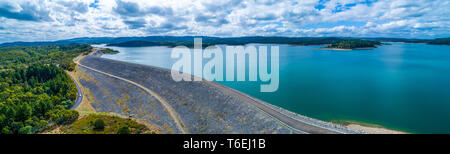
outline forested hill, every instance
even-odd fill
[[[72,106],[75,99],[77,90],[75,84],[65,72],[64,69],[68,70],[72,70],[74,66],[72,59],[80,54],[89,52],[92,48],[88,45],[67,45],[65,46],[48,46],[26,47],[12,47],[0,48],[0,134],[27,134],[40,132],[54,125],[70,123],[74,121],[78,118],[78,112],[74,110],[67,110]]]
[[[149,36],[145,37],[88,37],[78,38],[48,42],[18,42],[6,43],[0,44],[0,47],[13,46],[26,46],[49,45],[56,45],[79,44],[108,44],[114,46],[127,46],[131,47],[146,46],[173,46],[182,45],[192,47],[193,45],[194,38],[202,38],[203,45],[207,46],[219,44],[238,45],[243,45],[251,43],[259,43],[280,44],[303,45],[317,45],[337,43],[350,38],[330,37],[265,37],[261,36],[239,37],[219,37],[197,36]]]
[[[325,37],[245,37],[223,38],[215,38],[207,37],[202,39],[202,44],[204,48],[208,46],[224,44],[229,45],[244,45],[252,43],[271,44],[279,44],[300,45],[314,45],[333,44],[337,43],[342,42],[349,39],[345,38]],[[191,39],[175,40],[139,40],[116,43],[111,43],[107,45],[109,46],[132,47],[157,46],[167,46],[171,47],[180,46],[194,47],[194,38]],[[369,41],[369,43],[376,43],[376,41]]]
[[[13,42],[0,44],[0,47],[15,46],[31,46],[54,45],[83,44],[108,44],[112,46],[134,47],[149,46],[169,46],[171,47],[180,45],[192,47],[193,45],[194,38],[202,38],[203,46],[207,46],[219,44],[238,45],[242,45],[252,43],[286,44],[297,45],[308,45],[337,44],[345,41],[358,40],[367,40],[377,42],[395,42],[418,43],[437,44],[450,45],[450,38],[426,39],[416,39],[394,38],[362,38],[340,37],[265,37],[261,36],[243,37],[219,37],[197,36],[148,36],[146,37],[85,37],[55,41],[45,42]]]
[[[36,64],[49,64],[60,65],[64,69],[69,70],[73,70],[74,64],[72,61],[73,58],[77,56],[81,53],[91,51],[92,47],[88,45],[63,45],[61,46],[44,46],[22,47],[6,47],[0,48],[0,69],[15,68],[22,68],[29,65]]]
[[[413,43],[424,43],[428,44],[443,45],[450,45],[450,38],[445,38],[427,39],[413,39],[395,38],[363,38],[367,40],[368,40],[384,42],[396,42]]]
[[[271,44],[305,45],[322,45],[326,44],[331,45],[328,47],[346,49],[363,48],[374,47],[378,45],[382,45],[381,41],[382,42],[394,42],[417,43],[421,43],[441,45],[450,45],[450,38],[441,38],[429,40],[425,39],[415,39],[393,38],[351,38],[329,37],[241,37],[227,38],[205,37],[199,37],[202,38],[202,43],[203,47],[214,45],[224,44],[229,45],[243,45],[252,43]],[[170,46],[168,47],[182,46],[193,47],[194,43],[194,37],[183,37],[176,39],[171,37],[164,39],[160,38],[152,39],[150,38],[134,40],[116,43],[108,43],[108,46],[131,47],[158,46]]]
[[[367,48],[374,48],[378,45],[381,45],[381,43],[376,41],[363,40],[355,39],[349,39],[337,43],[333,43],[325,48],[329,48],[344,49],[350,49]]]
[[[438,38],[440,39],[435,39],[430,41],[424,42],[429,44],[444,45],[450,45],[450,38]]]

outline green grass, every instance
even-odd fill
[[[148,128],[144,125],[139,123],[134,120],[113,115],[99,114],[88,114],[87,116],[69,125],[61,127],[61,131],[66,134],[117,134],[118,130],[122,127],[129,127],[131,134],[140,134],[147,133],[149,132],[149,128]],[[98,130],[94,129],[94,122],[99,119],[101,119],[105,122],[105,126],[103,130]]]

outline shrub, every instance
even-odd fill
[[[1,132],[1,134],[12,134],[13,133],[9,128],[8,126],[7,126],[3,128]]]
[[[33,134],[32,126],[27,126],[20,128],[18,132],[20,134]]]
[[[74,122],[78,119],[79,115],[78,111],[74,110],[70,110],[66,111],[66,114],[64,114],[64,119],[66,122],[66,124]]]
[[[129,127],[125,126],[124,126],[120,128],[119,129],[117,133],[118,134],[130,134],[131,133]]]
[[[50,117],[50,119],[58,124],[68,124],[73,122],[77,120],[79,116],[79,115],[78,111],[74,110],[56,109],[55,109],[45,114]]]
[[[63,105],[65,109],[70,109],[72,107],[74,103],[70,100],[64,100],[66,101],[62,101],[61,103],[62,107]]]
[[[94,129],[99,130],[103,130],[105,126],[105,124],[103,120],[101,119],[97,119],[94,123]]]

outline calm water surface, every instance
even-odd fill
[[[445,46],[418,44],[393,43],[375,49],[367,50],[345,51],[317,50],[321,46],[296,46],[280,45],[280,82],[278,91],[271,93],[260,93],[259,82],[218,82],[270,103],[300,114],[327,121],[342,120],[349,120],[377,124],[390,128],[416,133],[450,133],[450,46]],[[119,60],[148,65],[170,68],[176,59],[170,59],[171,49],[166,47],[137,47],[131,48],[109,47],[121,51],[115,55],[104,55],[104,57]]]

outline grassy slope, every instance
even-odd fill
[[[130,128],[131,134],[154,134],[159,132],[158,130],[154,130],[150,128],[145,125],[140,123],[133,119],[126,118],[119,116],[111,114],[105,113],[89,113],[70,125],[67,125],[60,128],[61,133],[68,134],[116,134],[120,127],[126,126]],[[105,128],[102,130],[94,130],[94,126],[93,123],[98,119],[102,119],[105,123]]]

